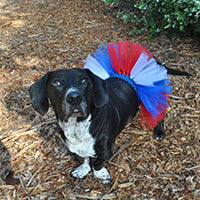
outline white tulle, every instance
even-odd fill
[[[163,80],[168,78],[167,71],[165,67],[161,65],[157,64],[156,60],[153,58],[152,58],[148,60],[148,56],[144,53],[142,53],[135,65],[130,74],[130,76],[135,82],[135,83],[139,85],[151,86],[155,85],[153,83],[158,81]]]
[[[157,64],[156,60],[153,58],[152,58],[148,60],[148,55],[147,55],[144,53],[142,53],[138,59],[135,65],[131,71],[130,76],[135,82],[135,83],[139,85],[151,86],[155,85],[153,83],[158,81],[163,80],[168,78],[167,71],[165,67],[161,65]],[[88,55],[88,57],[86,59],[86,63],[84,67],[84,68],[88,69],[93,72],[93,73],[99,77],[100,77],[105,80],[106,79],[110,77],[110,75],[108,73],[100,64],[95,58],[90,55]]]
[[[88,55],[88,57],[86,59],[86,63],[84,67],[85,69],[89,69],[91,71],[97,76],[105,80],[106,79],[110,77],[110,76],[107,72],[100,64],[97,60],[90,55]]]
[[[149,56],[145,53],[141,53],[141,54],[134,66],[131,71],[130,75],[132,78],[137,76],[140,72],[141,71],[141,67],[146,66],[144,65],[148,62]]]

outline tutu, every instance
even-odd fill
[[[94,53],[86,58],[86,63],[84,67],[90,70],[96,75],[101,78],[105,80],[111,77],[115,77],[123,79],[129,83],[133,87],[137,93],[138,97],[140,101],[141,124],[146,126],[148,128],[153,128],[157,126],[158,122],[164,118],[168,105],[168,97],[172,92],[171,82],[167,74],[166,68],[162,65],[158,64],[151,53],[147,49],[147,48],[135,42],[129,43],[129,41],[118,41],[120,42],[112,43],[100,46]]]

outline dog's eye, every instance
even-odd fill
[[[88,82],[88,80],[89,79],[85,78],[81,80],[81,83],[84,84]]]
[[[61,82],[57,80],[53,82],[53,85],[56,86],[56,87],[61,85]]]

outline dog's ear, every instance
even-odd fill
[[[35,110],[41,114],[45,114],[48,110],[49,106],[49,103],[46,89],[46,85],[48,77],[49,76],[51,72],[48,72],[37,81],[28,88],[30,89],[28,89],[32,105]]]
[[[107,103],[109,98],[108,96],[107,85],[105,81],[94,74],[89,70],[88,69],[84,69],[89,75],[92,81],[93,85],[93,97],[94,103],[97,108],[99,108],[103,106]]]

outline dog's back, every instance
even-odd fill
[[[110,78],[105,81],[107,85],[109,100],[101,109],[95,108],[93,111],[93,118],[91,126],[91,133],[95,138],[99,137],[99,135],[104,134],[114,139],[136,114],[139,108],[139,103],[137,95],[134,89],[125,81],[118,78]],[[108,132],[107,134],[104,132]]]

